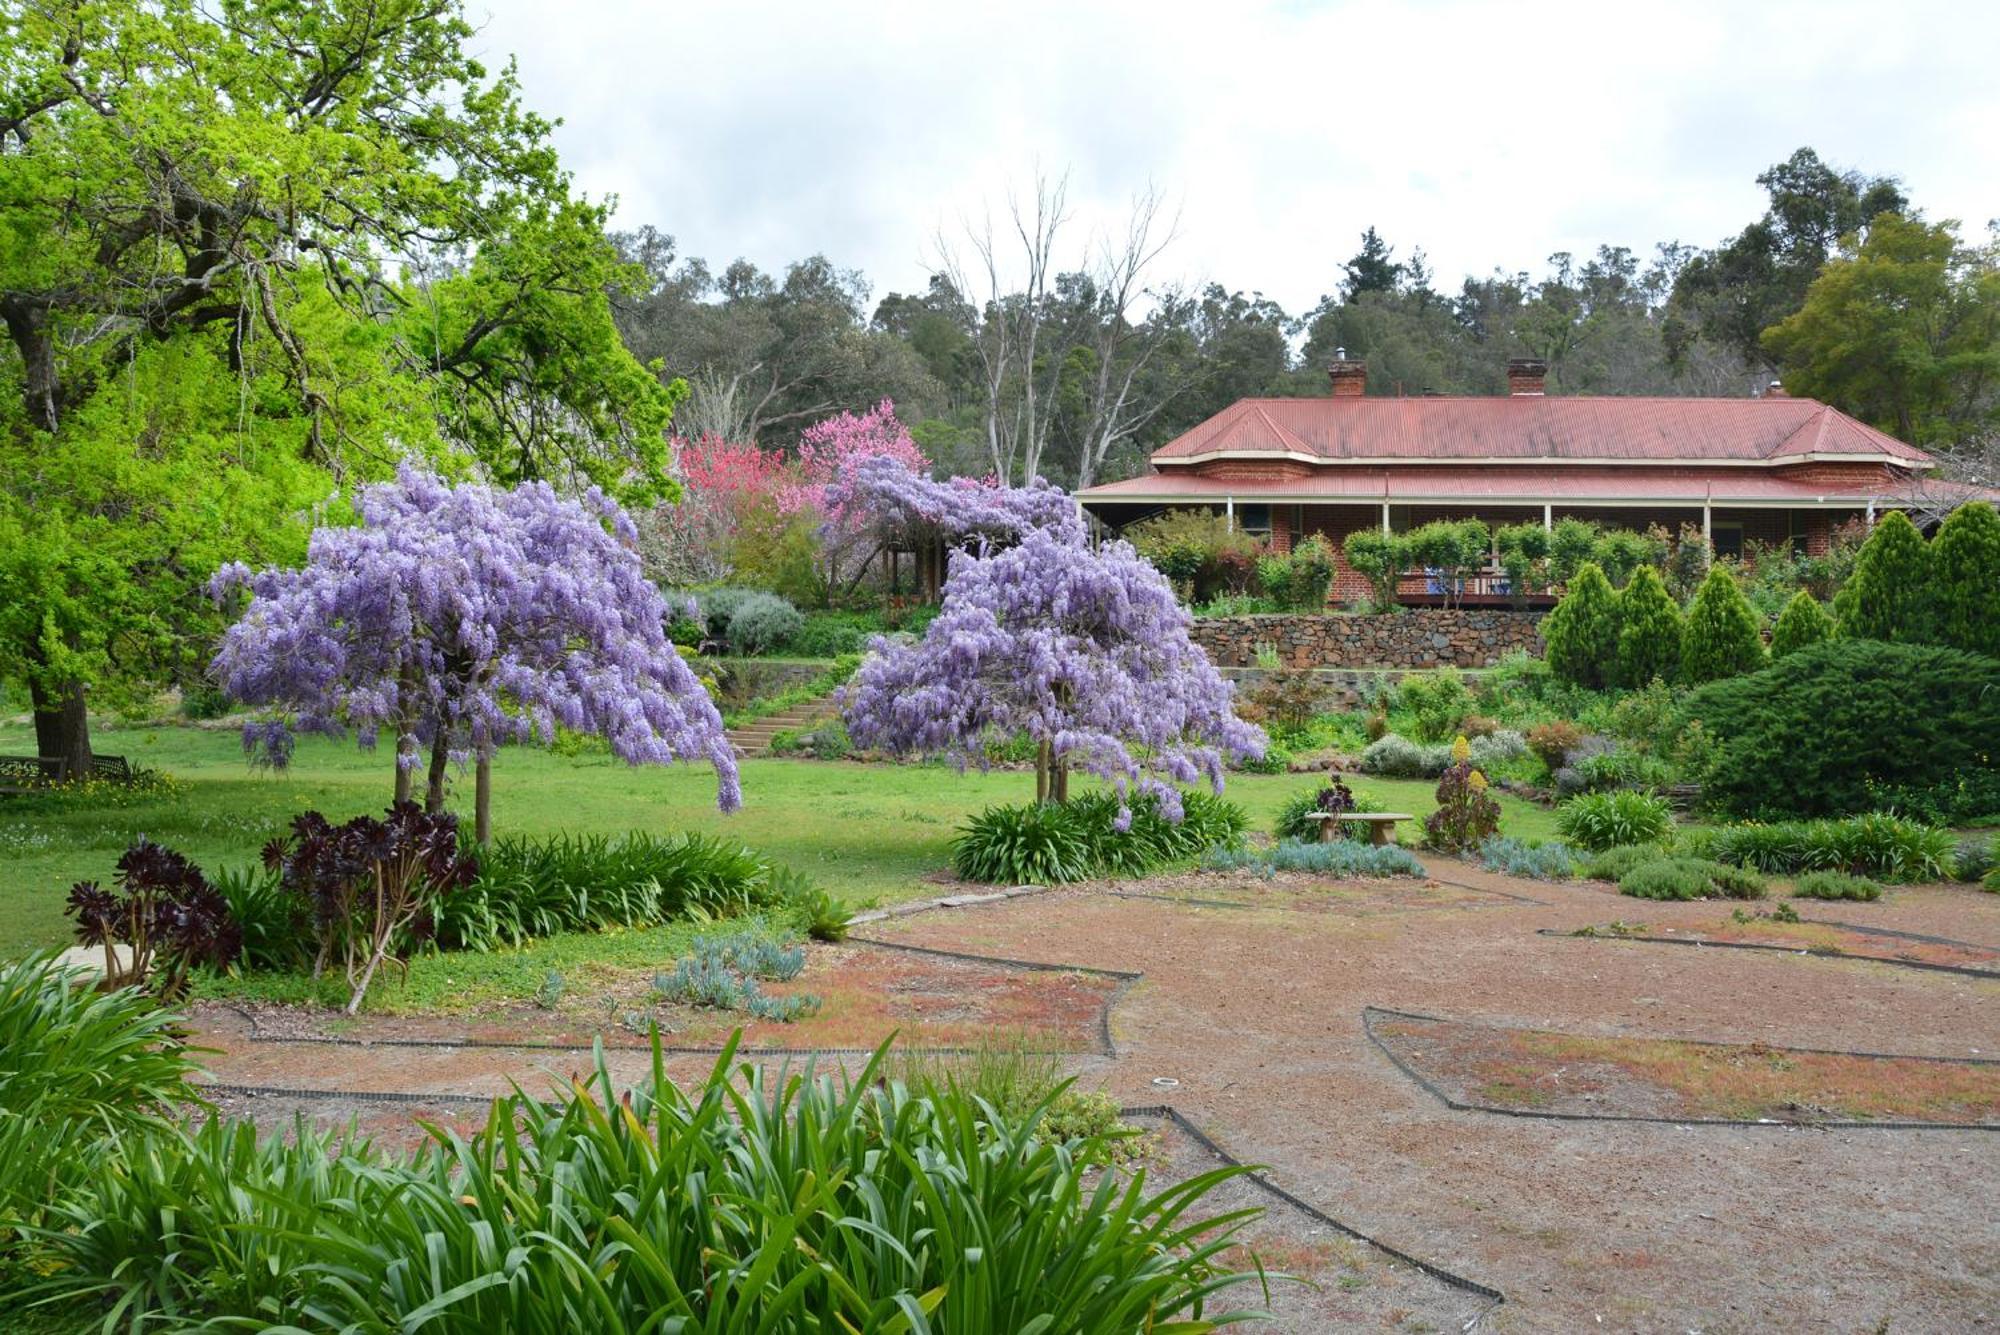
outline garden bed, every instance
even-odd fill
[[[252,1041],[538,1048],[641,1047],[656,1024],[664,1044],[679,1048],[716,1048],[740,1027],[745,1049],[870,1049],[894,1034],[911,1047],[948,1047],[989,1042],[1001,1034],[1031,1046],[1066,1052],[1096,1051],[1102,1039],[1102,1013],[1122,979],[1112,974],[1027,968],[996,962],[931,955],[857,944],[809,946],[805,970],[795,979],[761,985],[771,997],[817,996],[818,1011],[791,1021],[755,1020],[741,1011],[695,1006],[662,998],[655,990],[653,970],[601,969],[559,996],[490,1006],[472,1014],[346,1014],[321,1008],[257,1004],[197,1010],[198,1022],[229,1027],[232,1016],[248,1017]]]
[[[1115,896],[1168,902],[1190,907],[1291,911],[1363,917],[1434,910],[1470,909],[1539,902],[1505,892],[1426,879],[1343,879],[1335,881],[1308,872],[1276,872],[1268,877],[1232,872],[1193,872],[1105,884]]]
[[[1403,1070],[1454,1105],[1479,1110],[1571,1118],[1798,1123],[1821,1125],[1925,1125],[2000,1128],[2000,1062],[1808,1051],[1767,1045],[1576,1035],[1373,1011],[1368,1033]]]
[[[1778,951],[1972,973],[2000,978],[2000,948],[1936,936],[1809,918],[1793,922],[1753,913],[1723,915],[1713,922],[1668,926],[1620,922],[1558,934],[1585,938],[1696,945],[1753,946]]]

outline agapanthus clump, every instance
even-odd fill
[[[1224,757],[1261,758],[1265,737],[1233,713],[1233,690],[1188,637],[1189,619],[1165,578],[1126,543],[1113,541],[1096,550],[1047,529],[1031,528],[1003,551],[954,553],[941,611],[920,643],[896,648],[880,640],[842,698],[853,743],[901,755],[932,755],[984,765],[988,741],[1025,735],[1036,744],[1038,797],[1062,802],[1070,770],[1079,769],[1109,780],[1121,795],[1120,829],[1130,822],[1126,799],[1133,783],[1157,796],[1162,816],[1178,821],[1182,806],[1174,783],[1208,782],[1221,792]]]
[[[504,741],[554,740],[557,727],[604,736],[615,754],[635,765],[707,758],[717,771],[722,810],[741,804],[736,764],[716,707],[666,636],[667,608],[630,547],[636,533],[622,509],[594,488],[580,499],[564,498],[542,482],[507,490],[472,484],[452,485],[406,465],[394,483],[363,487],[356,498],[361,524],[316,530],[303,568],[252,572],[238,563],[219,572],[211,588],[219,599],[244,586],[252,595],[248,608],[226,634],[212,667],[233,698],[279,711],[245,728],[246,749],[282,766],[294,732],[339,736],[351,729],[366,748],[385,730],[397,740],[398,800],[406,796],[423,748],[430,750],[426,808],[441,810],[448,759],[488,761]],[[487,833],[485,785],[480,785],[479,832]]]

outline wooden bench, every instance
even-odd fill
[[[1342,824],[1361,824],[1367,827],[1368,843],[1379,846],[1391,843],[1396,822],[1415,819],[1412,815],[1405,813],[1370,813],[1355,812],[1334,814],[1321,812],[1307,813],[1307,818],[1320,823],[1320,842],[1334,842],[1339,837],[1338,826]]]
[[[0,794],[21,794],[46,788],[65,779],[66,763],[58,758],[0,756]],[[129,784],[134,776],[126,757],[100,754],[93,757],[92,777],[113,782]]]

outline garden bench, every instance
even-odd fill
[[[64,775],[65,761],[55,758],[0,756],[0,794],[21,794],[49,787],[53,776],[59,778]],[[123,756],[97,755],[93,758],[92,777],[129,785],[132,779],[132,771],[128,761]]]
[[[1386,845],[1391,842],[1395,823],[1415,818],[1408,813],[1340,813],[1308,812],[1308,819],[1320,822],[1320,842],[1334,842],[1338,837],[1337,827],[1344,823],[1361,824],[1367,826],[1368,842],[1373,845]]]

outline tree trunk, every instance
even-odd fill
[[[432,746],[429,764],[425,805],[426,812],[435,814],[445,809],[445,784],[448,755],[448,729],[440,719]]]
[[[1048,802],[1050,798],[1050,781],[1051,777],[1050,744],[1045,740],[1038,744],[1036,755],[1036,800],[1038,805]]]
[[[394,800],[397,805],[410,801],[412,792],[414,765],[404,765],[403,756],[414,752],[414,740],[398,736],[395,771]]]
[[[44,777],[53,782],[77,782],[88,778],[92,772],[93,754],[90,739],[84,684],[72,680],[53,690],[30,683],[39,760],[43,761]]]
[[[0,317],[5,323],[23,363],[23,401],[29,421],[44,432],[56,432],[59,419],[59,389],[53,340],[47,328],[47,311],[14,301],[0,302]]]
[[[491,756],[481,755],[476,761],[475,802],[475,841],[483,848],[490,843]]]

